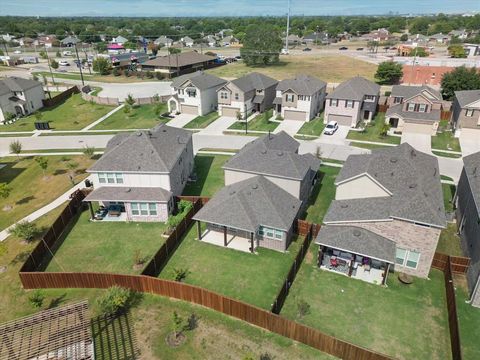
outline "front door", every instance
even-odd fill
[[[389,121],[390,126],[393,128],[397,128],[398,126],[399,119],[397,118],[390,118]]]
[[[363,118],[364,120],[368,120],[370,116],[370,111],[364,111],[364,115]]]

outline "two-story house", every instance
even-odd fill
[[[275,91],[278,81],[265,75],[259,73],[253,72],[227,83],[217,90],[218,96],[218,111],[219,115],[229,117],[237,117],[238,112],[244,120],[253,112],[263,112],[271,108],[275,97]]]
[[[181,194],[193,169],[194,161],[192,138],[192,133],[186,130],[170,127],[166,125],[160,125],[149,131],[140,131],[128,134],[118,134],[109,141],[104,155],[87,171],[91,174],[94,190],[83,200],[90,204],[91,215],[93,219],[93,211],[92,202],[98,202],[106,208],[108,212],[103,220],[146,221],[166,221],[169,215],[174,210],[174,196]]]
[[[470,298],[470,302],[473,306],[480,307],[480,151],[463,158],[464,166],[460,178],[455,196],[456,214],[458,229],[461,239],[461,246],[464,254],[471,259],[467,274],[467,279]]]
[[[464,91],[456,91],[453,103],[453,110],[452,119],[455,131],[455,135],[458,136],[463,129],[469,130],[474,129],[480,129],[480,90],[466,90]]]
[[[201,72],[196,72],[189,74],[183,75],[173,80],[171,86],[174,90],[174,94],[167,102],[169,112],[173,113],[177,112],[201,116],[216,110],[218,106],[217,95],[217,90],[224,85],[226,81],[218,77]]]
[[[324,269],[337,272],[366,281],[379,284],[384,283],[389,272],[393,270],[424,278],[428,276],[441,231],[446,227],[446,217],[438,161],[436,157],[417,151],[406,142],[395,147],[373,150],[371,154],[349,156],[335,181],[336,189],[335,199],[331,204],[324,218],[324,224],[315,241],[319,246],[319,266]]]
[[[42,100],[45,98],[45,94],[42,83],[34,80],[15,77],[6,77],[0,81],[0,122],[4,122],[7,117],[7,114],[12,114],[18,117],[30,114],[42,108],[43,104]]]
[[[287,79],[280,81],[276,89],[276,97],[274,101],[274,106],[275,114],[280,116],[287,120],[309,121],[316,117],[323,109],[326,95],[326,83],[321,80],[311,76],[305,75],[300,75],[292,79]]]
[[[399,132],[419,133],[424,134],[435,135],[441,119],[441,113],[443,102],[442,97],[440,92],[426,85],[418,86],[393,85],[391,93],[388,102],[389,107],[386,113],[385,122],[390,125],[394,131]]]
[[[327,95],[326,100],[324,116],[324,122],[334,121],[343,126],[356,127],[362,120],[368,122],[372,120],[376,113],[380,92],[380,86],[360,76],[356,76],[342,83],[335,88],[333,92]]]

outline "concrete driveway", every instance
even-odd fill
[[[283,120],[275,130],[274,133],[277,133],[283,131],[292,136],[294,136],[300,129],[304,124],[304,122],[302,121],[288,120]]]
[[[169,121],[168,125],[173,127],[182,128],[191,121],[198,116],[196,115],[182,113],[180,114],[175,116],[175,118]]]
[[[347,126],[339,126],[339,127],[336,132],[332,135],[327,135],[322,133],[318,141],[322,143],[328,144],[345,145],[347,135],[351,128]]]
[[[480,131],[475,129],[462,129],[459,139],[462,151],[462,156],[466,156],[476,152],[480,151]]]
[[[224,130],[225,130],[238,120],[234,117],[230,117],[222,116],[216,120],[209,125],[204,129],[200,132],[203,134],[211,134],[222,135]]]
[[[401,139],[401,143],[405,143],[406,142],[410,144],[415,149],[428,154],[431,154],[431,136],[427,134],[413,133],[403,132]]]

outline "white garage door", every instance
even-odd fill
[[[228,117],[232,117],[236,118],[237,117],[237,113],[241,110],[239,108],[223,107],[222,108],[222,116]]]
[[[187,114],[198,115],[198,106],[190,105],[186,105],[182,104],[181,107],[181,112]]]
[[[351,126],[352,122],[352,118],[349,116],[342,115],[330,114],[328,117],[328,121],[335,121],[339,124],[337,125],[346,126],[352,127]]]
[[[291,120],[306,121],[307,117],[307,116],[306,112],[296,111],[289,110],[285,110],[284,115],[284,119],[287,120]]]
[[[432,135],[433,133],[433,126],[429,124],[406,123],[405,123],[404,125],[403,132],[406,133],[412,133],[419,134]]]

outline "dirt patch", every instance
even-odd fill
[[[187,339],[185,335],[182,333],[179,334],[169,333],[165,339],[166,344],[171,347],[175,348],[180,346],[185,343],[186,339]]]
[[[308,264],[312,264],[314,259],[314,254],[310,251],[309,250],[305,256],[304,262]]]

